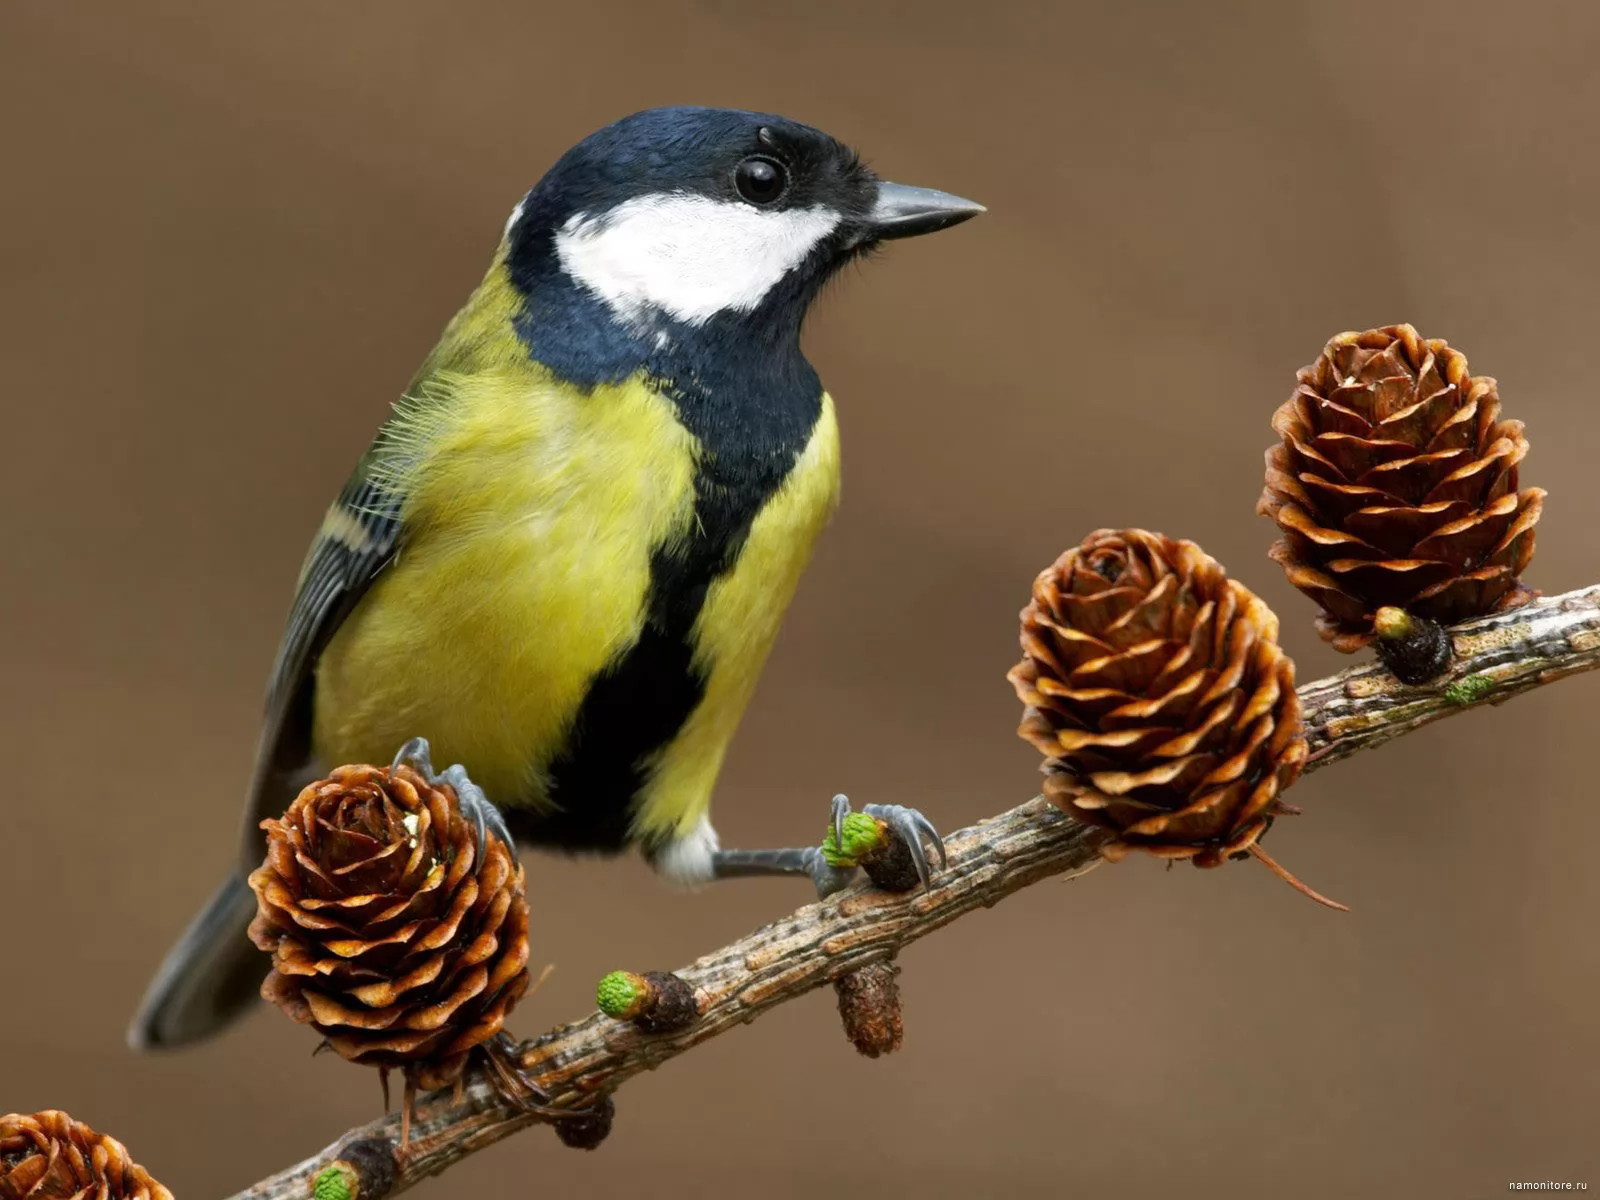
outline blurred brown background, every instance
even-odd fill
[[[0,349],[7,452],[0,483],[0,726],[4,731],[0,1111],[60,1106],[118,1136],[182,1197],[219,1196],[291,1163],[377,1111],[376,1077],[311,1052],[314,1036],[269,1013],[191,1054],[139,1059],[123,1049],[122,1028],[154,964],[230,857],[266,675],[303,548],[328,498],[486,260],[507,211],[560,151],[594,128],[638,107],[690,101],[779,110],[857,142],[888,177],[971,194],[992,211],[954,234],[896,247],[831,293],[809,332],[809,349],[839,403],[846,444],[845,504],[810,573],[721,783],[717,823],[731,844],[778,844],[819,833],[829,794],[917,803],[951,830],[1033,793],[1037,755],[1014,737],[1015,618],[1035,571],[1093,527],[1138,524],[1197,539],[1277,608],[1305,679],[1346,664],[1316,642],[1309,608],[1264,556],[1272,529],[1254,515],[1269,414],[1331,333],[1404,319],[1463,348],[1533,436],[1524,478],[1551,490],[1530,582],[1553,593],[1599,579],[1592,346],[1600,273],[1600,78],[1593,69],[1600,8],[1504,3],[808,4],[203,3],[6,1],[0,9]],[[809,997],[625,1087],[615,1134],[598,1154],[572,1154],[540,1130],[485,1152],[417,1196],[770,1194],[774,1196],[1479,1197],[1526,1177],[1600,1181],[1594,780],[1590,777],[1600,678],[1586,677],[1433,728],[1308,780],[1272,849],[1306,880],[1355,908],[1342,917],[1302,900],[1259,868],[1165,872],[1146,859],[1036,888],[905,953],[908,1042],[891,1061],[859,1060],[841,1037],[828,992]],[[576,863],[530,858],[538,959],[557,971],[514,1022],[523,1033],[586,1013],[604,970],[679,964],[805,901],[800,885],[752,882],[679,895],[634,861]]]

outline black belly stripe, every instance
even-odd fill
[[[548,770],[550,810],[512,809],[506,815],[518,840],[579,851],[615,852],[627,847],[635,800],[646,781],[649,759],[676,736],[704,698],[707,680],[694,664],[693,629],[711,584],[734,568],[756,516],[789,475],[806,441],[791,436],[757,451],[722,444],[720,454],[705,453],[694,480],[696,536],[675,554],[658,550],[652,557],[645,626],[635,646],[596,677],[585,696],[566,748]],[[812,417],[802,436],[807,440],[821,409],[819,388]]]
[[[644,628],[632,649],[592,680],[565,749],[548,768],[550,810],[509,806],[506,816],[519,840],[577,850],[616,851],[626,847],[633,808],[652,756],[676,736],[704,697],[706,681],[693,665],[692,630],[711,584],[733,567],[757,515],[780,487],[808,443],[822,409],[821,382],[799,349],[798,321],[824,277],[814,272],[793,272],[752,312],[726,311],[696,326],[673,322],[658,314],[650,329],[617,320],[599,298],[567,277],[557,261],[548,225],[530,208],[514,233],[507,265],[510,280],[527,301],[515,325],[532,358],[574,387],[589,389],[642,375],[674,404],[678,418],[700,443],[701,457],[694,482],[696,536],[676,554],[653,554]]]
[[[558,807],[546,812],[511,808],[506,815],[518,840],[582,851],[619,851],[627,845],[633,799],[645,781],[644,759],[675,736],[704,697],[705,680],[693,667],[686,638],[676,637],[653,624],[647,627],[631,651],[594,681],[584,699],[568,748],[550,769],[550,798]]]

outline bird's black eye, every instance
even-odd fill
[[[767,205],[777,200],[786,189],[788,177],[784,166],[773,159],[756,156],[741,161],[735,171],[735,185],[741,196],[752,204]]]

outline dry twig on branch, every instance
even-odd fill
[[[702,1016],[685,1030],[653,1035],[597,1013],[526,1042],[518,1049],[523,1064],[541,1083],[554,1109],[582,1110],[629,1078],[864,965],[893,957],[904,945],[1044,878],[1086,870],[1098,862],[1096,833],[1073,823],[1042,799],[1036,798],[948,838],[949,865],[926,892],[890,895],[863,884],[805,908],[695,962],[677,973],[697,990]],[[1456,658],[1450,672],[1423,686],[1403,686],[1379,664],[1363,665],[1299,687],[1313,770],[1467,708],[1500,702],[1532,688],[1600,665],[1600,585],[1545,599],[1452,629]],[[396,1194],[484,1147],[543,1119],[511,1107],[485,1079],[474,1077],[458,1099],[445,1093],[419,1104],[409,1146],[385,1194]],[[390,1116],[353,1131],[313,1157],[236,1195],[235,1200],[302,1200],[312,1194],[312,1182],[355,1142],[398,1143],[399,1117]],[[370,1185],[360,1200],[373,1200]]]

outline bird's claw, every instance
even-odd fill
[[[515,1039],[503,1031],[478,1048],[483,1052],[487,1077],[497,1097],[508,1107],[521,1114],[540,1117],[554,1125],[562,1142],[575,1148],[595,1149],[610,1132],[616,1108],[610,1096],[600,1096],[584,1107],[556,1108],[549,1104],[551,1098],[532,1073],[523,1066]]]
[[[391,770],[407,765],[431,781],[435,781],[437,776],[431,763],[431,749],[427,738],[413,737],[402,745],[392,761]]]
[[[712,855],[711,878],[805,874],[812,880],[819,898],[826,898],[849,886],[859,868],[864,868],[878,888],[900,892],[929,886],[932,870],[923,840],[931,840],[936,848],[940,869],[948,864],[943,842],[934,825],[917,810],[897,805],[870,805],[860,812],[853,812],[845,795],[835,795],[823,843],[806,847],[763,850],[716,849]]]
[[[496,1094],[506,1105],[524,1113],[559,1120],[572,1116],[570,1112],[548,1107],[549,1096],[530,1073],[523,1068],[514,1038],[502,1031],[481,1046],[488,1078]]]
[[[836,794],[832,800],[832,811],[831,816],[835,845],[843,847],[845,840],[844,821],[851,811],[848,797],[842,794]]]
[[[480,857],[487,850],[487,836],[490,832],[510,850],[514,850],[515,842],[503,816],[478,785],[471,780],[464,766],[457,764],[448,767],[442,772],[436,772],[431,762],[431,748],[426,738],[416,737],[406,742],[395,756],[391,767],[410,766],[435,786],[442,784],[449,786],[456,794],[460,810],[474,824]]]
[[[941,869],[948,865],[942,838],[931,822],[917,810],[898,805],[867,805],[860,814],[852,814],[846,796],[836,795],[833,800],[829,832],[820,853],[833,869],[863,866],[880,886],[897,891],[911,888],[907,867],[915,873],[915,881],[925,888],[930,885],[932,870],[924,841],[934,844]]]
[[[924,843],[930,843],[935,848],[940,870],[948,868],[948,858],[942,837],[930,820],[918,810],[900,805],[884,805],[868,804],[863,811],[868,815],[882,821],[904,841],[911,854],[921,884],[925,889],[930,885],[931,869]]]

